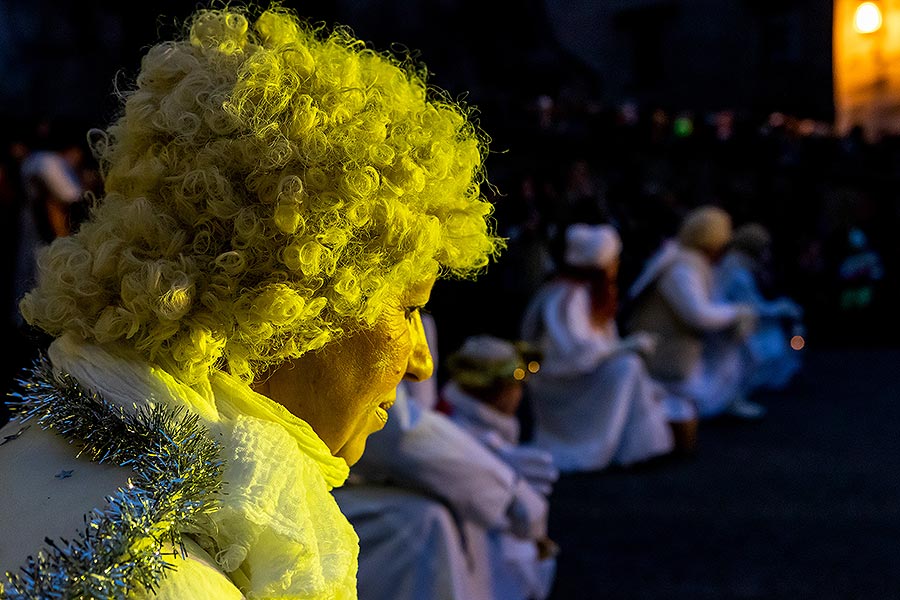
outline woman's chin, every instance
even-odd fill
[[[364,453],[368,437],[384,428],[389,418],[388,409],[393,401],[380,404],[366,413],[362,420],[357,422],[354,433],[334,455],[343,458],[351,466],[357,462]]]
[[[336,456],[343,458],[350,467],[357,463],[364,453],[366,442],[368,435],[355,438],[343,446],[336,454]]]

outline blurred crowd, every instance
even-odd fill
[[[811,347],[835,344],[890,344],[896,337],[887,310],[896,296],[894,231],[898,218],[893,165],[900,165],[900,145],[893,139],[866,140],[859,129],[839,137],[825,124],[776,113],[757,120],[727,110],[703,116],[626,104],[609,111],[581,97],[540,97],[517,125],[497,135],[508,146],[489,163],[499,229],[509,242],[505,256],[478,282],[438,283],[431,301],[430,338],[437,371],[430,381],[403,385],[385,430],[373,436],[350,484],[335,495],[361,537],[360,586],[372,598],[478,597],[536,599],[552,596],[558,548],[546,526],[554,484],[560,476],[665,465],[695,455],[706,422],[722,418],[753,421],[767,416],[766,392],[776,390],[787,401],[803,370],[803,355]]]
[[[551,595],[558,550],[546,526],[554,483],[561,474],[627,467],[694,453],[705,420],[726,416],[750,420],[764,418],[768,408],[756,400],[759,390],[788,388],[802,368],[802,353],[809,344],[890,342],[895,334],[886,310],[897,296],[896,276],[900,140],[866,140],[859,129],[838,137],[827,124],[774,113],[758,119],[729,110],[700,115],[626,103],[609,109],[574,90],[535,99],[499,133],[487,166],[498,229],[507,240],[506,253],[479,281],[438,283],[425,321],[436,368],[431,380],[402,384],[385,430],[372,436],[363,459],[351,471],[351,484],[334,492],[361,539],[359,586],[366,598],[501,598],[536,600]],[[33,279],[35,250],[76,228],[103,184],[86,145],[86,127],[47,120],[26,124],[5,119],[0,184],[4,251],[5,334],[18,350],[6,366],[9,379],[43,344],[22,326],[14,304]]]
[[[616,227],[625,243],[619,281],[627,288],[664,240],[674,235],[687,212],[699,205],[718,205],[731,215],[736,226],[756,222],[771,232],[773,261],[762,290],[768,296],[780,290],[804,306],[811,334],[817,344],[892,343],[898,334],[887,311],[898,294],[896,271],[898,247],[894,233],[900,221],[897,192],[900,175],[900,140],[892,137],[866,138],[860,128],[841,136],[826,123],[778,113],[758,114],[727,110],[704,113],[678,112],[628,103],[613,107],[597,102],[576,86],[553,97],[542,96],[525,106],[497,135],[497,154],[489,165],[489,174],[496,185],[497,224],[510,243],[507,253],[475,291],[462,287],[459,295],[490,313],[481,326],[506,336],[515,335],[524,306],[548,274],[548,259],[568,223],[610,223]]]
[[[25,326],[18,310],[18,301],[34,283],[37,251],[55,238],[69,235],[87,215],[91,203],[102,188],[99,169],[88,148],[87,135],[88,127],[76,121],[46,117],[33,120],[9,118],[3,118],[2,146],[0,150],[0,222],[4,261],[2,266],[3,334],[11,351],[4,365],[4,381],[7,389],[12,378],[36,356],[44,341]],[[5,423],[7,414],[0,414],[0,423]]]
[[[615,226],[577,222],[564,228],[561,252],[552,263],[550,277],[529,300],[515,340],[475,332],[443,360],[438,341],[448,329],[437,316],[425,315],[427,337],[435,359],[446,367],[447,379],[402,383],[385,429],[371,436],[364,456],[351,471],[351,483],[334,494],[361,539],[359,585],[369,598],[484,598],[537,600],[551,596],[559,548],[547,530],[553,487],[560,475],[664,464],[668,460],[694,456],[703,421],[725,417],[753,421],[766,417],[767,407],[752,399],[761,390],[787,390],[802,367],[804,309],[788,297],[765,298],[758,286],[771,263],[772,237],[756,222],[734,229],[728,212],[706,204],[687,213],[674,237],[664,242],[620,300],[618,273],[624,244]]]

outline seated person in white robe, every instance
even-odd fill
[[[520,443],[520,424],[516,415],[523,396],[523,382],[530,371],[538,372],[539,364],[525,347],[488,335],[471,336],[447,361],[450,379],[441,390],[442,407],[454,422],[478,439],[511,466],[539,492],[548,498],[559,473],[549,452]],[[508,534],[492,535],[494,573],[506,580],[505,588],[511,591],[506,597],[545,598],[549,593],[555,573],[555,546],[549,539],[527,540]]]
[[[801,367],[799,352],[791,348],[789,340],[793,332],[802,327],[803,309],[788,297],[767,299],[760,290],[759,280],[766,277],[772,254],[772,238],[768,231],[759,224],[750,223],[736,229],[725,256],[716,269],[716,292],[721,301],[752,304],[759,314],[761,320],[756,330],[746,341],[744,355],[748,371],[747,384],[749,389],[782,389],[787,386]]]
[[[629,291],[629,329],[656,332],[659,342],[657,349],[648,359],[649,372],[672,392],[693,401],[701,418],[710,418],[728,413],[741,418],[760,418],[765,412],[765,408],[746,399],[746,384],[741,351],[743,342],[756,326],[757,312],[751,304],[716,301],[713,295],[713,266],[721,257],[732,234],[731,217],[717,207],[705,206],[692,211],[682,223],[676,240],[669,241],[650,260]]]
[[[528,599],[511,593],[504,580],[493,572],[491,536],[507,532],[524,539],[538,540],[546,537],[548,501],[510,466],[445,415],[430,408],[435,398],[426,386],[404,381],[400,386],[386,427],[367,442],[366,458],[355,465],[348,485],[334,492],[335,498],[360,538],[358,583],[360,597],[373,600],[488,599]],[[435,349],[433,320],[423,314],[423,324],[432,345]]]
[[[621,242],[615,229],[607,225],[597,226],[577,224],[567,228],[564,255],[559,274],[542,288],[530,304],[523,318],[522,337],[539,348],[543,356],[542,369],[528,380],[527,391],[534,416],[533,444],[551,453],[561,472],[599,470],[614,465],[626,466],[671,452],[675,446],[666,406],[666,391],[648,376],[641,354],[651,353],[655,344],[653,336],[639,333],[624,339],[620,338],[614,318],[617,310],[616,282]],[[691,420],[694,416],[689,407],[674,400],[672,415],[674,419]]]

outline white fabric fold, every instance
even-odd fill
[[[73,375],[81,384],[127,410],[163,403],[171,407],[183,407],[199,415],[214,439],[222,445],[225,464],[219,510],[213,513],[208,531],[195,537],[248,598],[356,598],[358,538],[330,494],[331,488],[344,484],[349,471],[345,460],[333,456],[307,423],[226,373],[219,372],[197,385],[188,386],[162,369],[153,367],[122,349],[90,345],[66,335],[50,344],[49,355],[54,368]]]
[[[454,381],[450,381],[443,387],[441,394],[442,398],[453,407],[452,420],[459,422],[455,416],[460,415],[468,426],[468,429],[481,439],[489,432],[499,435],[505,444],[517,444],[520,436],[520,427],[518,419],[514,416],[501,413],[468,395]],[[490,443],[486,445],[493,447]]]
[[[524,317],[522,331],[523,339],[539,343],[543,351],[541,374],[561,377],[582,375],[592,372],[602,362],[614,354],[619,349],[617,328],[613,320],[599,327],[591,322],[590,293],[587,284],[564,280],[560,280],[546,285],[531,302]]]

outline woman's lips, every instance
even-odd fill
[[[382,421],[382,424],[386,424],[388,420],[388,410],[392,407],[395,402],[396,395],[392,397],[387,399],[386,399],[380,403],[376,408],[375,412],[380,421]]]

